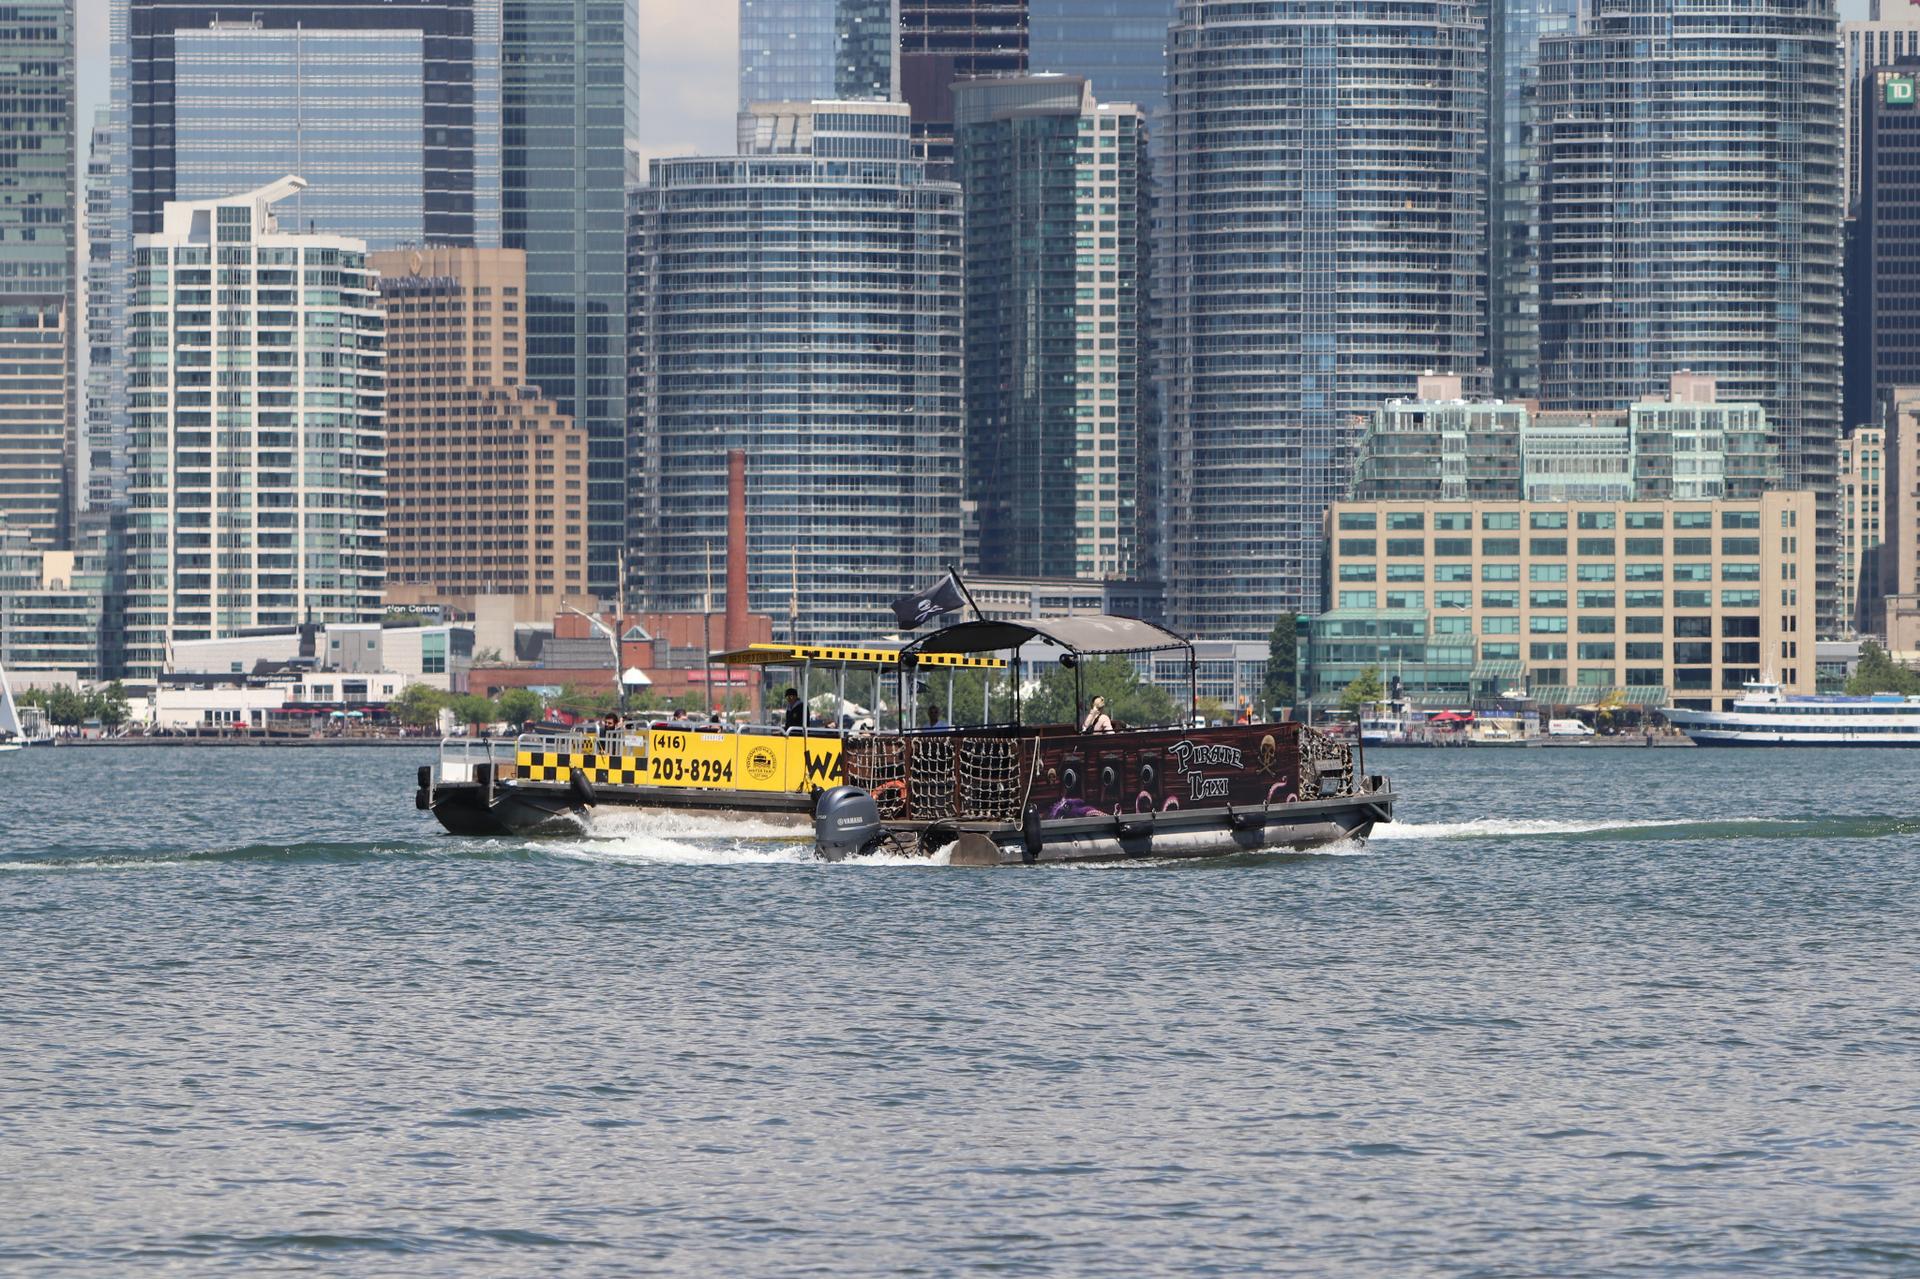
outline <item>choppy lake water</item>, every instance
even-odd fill
[[[1363,848],[1185,864],[981,870],[808,862],[801,842],[680,822],[606,822],[579,840],[459,840],[412,809],[413,771],[428,751],[47,750],[0,757],[0,1273],[473,1275],[1008,1274],[1854,1275],[1920,1272],[1920,752],[1551,750],[1369,752],[1402,793],[1401,820]]]

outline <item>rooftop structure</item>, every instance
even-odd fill
[[[1359,447],[1350,494],[1358,500],[1611,501],[1754,497],[1779,481],[1765,411],[1757,404],[1719,402],[1714,381],[1683,371],[1671,377],[1667,396],[1643,399],[1623,408],[1597,413],[1541,412],[1528,403],[1463,399],[1459,377],[1422,376],[1415,399],[1390,401],[1376,411]]]

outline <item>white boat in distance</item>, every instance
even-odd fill
[[[25,741],[17,706],[3,667],[0,667],[0,752],[15,751],[22,749]]]
[[[1920,747],[1920,699],[1890,693],[1858,696],[1824,694],[1785,696],[1776,682],[1750,682],[1731,710],[1693,710],[1668,707],[1662,713],[1699,746],[1849,746]]]

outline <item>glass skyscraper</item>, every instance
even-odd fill
[[[1165,98],[1165,46],[1175,0],[1028,0],[1028,65],[1033,71],[1085,75],[1107,100],[1137,104],[1150,122],[1156,120]]]
[[[863,102],[760,105],[741,118],[741,155],[655,160],[650,184],[634,193],[634,414],[638,439],[634,480],[635,540],[627,564],[641,609],[693,613],[724,606],[727,449],[747,450],[749,606],[756,612],[799,619],[804,640],[845,641],[893,627],[888,601],[933,581],[960,557],[961,539],[963,390],[962,209],[958,185],[926,180],[924,164],[912,159],[906,104]]]
[[[1860,199],[1862,190],[1863,154],[1866,144],[1861,132],[1867,101],[1863,86],[1866,79],[1875,69],[1920,63],[1920,0],[1872,0],[1865,20],[1842,22],[1843,62],[1848,173],[1847,200],[1850,214]]]
[[[285,201],[279,214],[289,225],[352,233],[382,247],[419,241],[425,225],[424,40],[419,31],[273,29],[247,21],[174,33],[174,199],[192,201],[252,188],[269,175],[297,174],[308,181],[307,189]]]
[[[1147,405],[1144,289],[1150,216],[1144,119],[1133,104],[1096,104],[1090,82],[1078,76],[1030,75],[975,79],[955,87],[955,172],[966,195],[966,351],[968,487],[980,519],[978,570],[993,576],[1115,578],[1135,573],[1142,417]]]
[[[1489,362],[1494,393],[1511,398],[1538,395],[1539,263],[1539,205],[1540,181],[1538,69],[1540,39],[1573,31],[1580,0],[1491,0],[1492,118],[1490,126],[1489,280]]]
[[[898,0],[739,0],[739,104],[744,109],[753,102],[874,99],[898,97],[899,77]]]
[[[38,545],[65,546],[73,507],[78,422],[76,373],[77,271],[75,51],[73,0],[10,0],[0,12],[0,335],[0,380],[8,407],[1,425],[0,521],[30,528]]]
[[[613,599],[626,529],[625,483],[627,443],[625,400],[626,259],[625,244],[626,137],[638,135],[637,0],[504,0],[501,13],[503,244],[526,251],[527,378],[588,433],[589,590]]]
[[[111,113],[108,151],[98,164],[110,229],[91,257],[105,286],[88,314],[89,348],[108,355],[112,366],[89,386],[89,457],[106,462],[113,501],[125,499],[128,418],[124,331],[133,236],[159,231],[164,204],[175,199],[218,198],[295,175],[308,182],[281,212],[289,227],[353,236],[381,248],[428,242],[460,246],[498,246],[502,234],[500,0],[252,0],[241,7],[194,0],[110,0]]]
[[[1263,639],[1281,613],[1319,608],[1322,596],[1322,515],[1343,489],[1360,418],[1389,398],[1411,392],[1424,371],[1477,374],[1483,360],[1487,121],[1486,6],[1476,0],[1261,0],[1236,6],[1182,0],[1169,40],[1169,96],[1159,166],[1161,233],[1155,263],[1167,439],[1164,473],[1168,620],[1182,631],[1208,638]]]
[[[1815,491],[1822,628],[1839,626],[1833,590],[1836,449],[1842,410],[1842,223],[1845,182],[1841,140],[1843,108],[1837,16],[1832,0],[1759,0],[1738,6],[1699,6],[1679,0],[1594,0],[1578,34],[1543,39],[1540,66],[1542,172],[1541,399],[1545,408],[1602,408],[1657,392],[1678,369],[1715,378],[1724,398],[1765,405],[1780,455],[1784,487]]]
[[[118,339],[115,304],[120,295],[113,246],[112,198],[113,194],[111,111],[107,106],[97,107],[91,130],[84,183],[87,235],[85,334],[89,355],[83,407],[86,507],[99,509],[111,506],[125,493],[125,441],[114,434],[113,400],[114,344]]]
[[[365,238],[377,248],[424,242],[469,246],[498,244],[501,230],[499,0],[257,0],[240,8],[189,0],[114,0],[114,99],[116,131],[123,131],[130,199],[124,236],[156,230],[167,200],[215,197],[296,173],[310,181],[299,208],[284,211],[290,224]]]
[[[1028,70],[1028,0],[900,0],[901,96],[911,104],[917,152],[931,163],[933,176],[946,177],[952,160],[953,102],[951,88],[956,80],[976,76],[1018,73]]]

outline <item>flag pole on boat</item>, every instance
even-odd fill
[[[984,620],[983,616],[963,579],[958,572],[956,567],[950,564],[947,567],[947,572],[965,598],[968,605],[972,610],[976,621]]]

